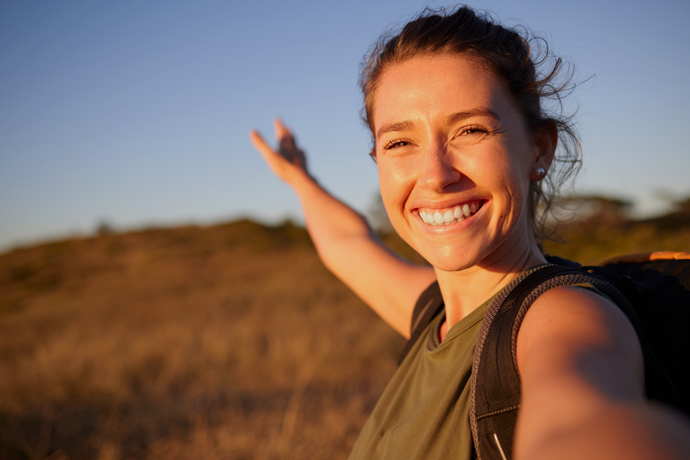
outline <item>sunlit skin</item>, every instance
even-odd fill
[[[496,280],[477,289],[491,291],[505,280],[505,273],[516,274],[526,268],[545,262],[538,248],[533,234],[528,203],[529,185],[537,166],[548,170],[555,146],[555,137],[548,134],[535,135],[530,131],[503,82],[473,59],[455,54],[416,57],[388,68],[380,79],[373,109],[375,148],[382,197],[391,222],[401,237],[433,265],[442,287],[449,274],[463,271],[465,276],[484,271],[497,274]],[[440,226],[427,225],[420,217],[419,210],[444,212],[467,203],[480,207],[475,214],[459,222]]]

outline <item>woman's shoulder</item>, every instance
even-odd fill
[[[524,385],[540,387],[549,391],[556,385],[572,386],[572,391],[591,391],[612,397],[626,399],[641,396],[644,388],[642,352],[636,332],[624,313],[608,298],[590,289],[574,286],[565,286],[551,289],[539,297],[525,315],[517,340],[517,362]]]
[[[536,299],[526,314],[520,329],[518,340],[524,343],[528,341],[541,341],[548,337],[558,343],[569,339],[578,342],[606,342],[612,344],[638,344],[636,333],[632,325],[621,309],[606,296],[590,286],[584,285],[562,286],[548,290]]]

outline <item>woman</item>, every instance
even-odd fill
[[[550,203],[544,190],[557,186],[577,162],[577,140],[566,121],[544,114],[541,101],[548,93],[560,62],[539,81],[526,39],[462,6],[452,13],[426,14],[407,24],[400,34],[378,45],[365,64],[361,82],[365,101],[365,120],[371,129],[383,203],[395,230],[434,267],[413,266],[386,250],[359,215],[330,195],[308,174],[304,155],[280,120],[275,126],[280,148],[276,152],[254,131],[251,140],[275,173],[293,187],[302,202],[309,232],[324,263],[397,331],[408,338],[412,311],[416,299],[432,281],[438,280],[446,310],[434,320],[412,349],[381,398],[354,447],[351,458],[472,458],[474,454],[468,418],[471,363],[479,326],[491,299],[514,279],[546,263],[538,243],[537,206]],[[522,396],[513,449],[516,459],[591,458],[689,458],[688,427],[672,412],[645,403],[642,356],[634,330],[617,306],[594,290],[577,287],[558,287],[540,296],[528,311],[518,335],[517,360],[522,382]],[[556,155],[559,138],[567,147]]]

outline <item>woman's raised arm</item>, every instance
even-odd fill
[[[277,119],[274,125],[279,148],[275,150],[267,144],[258,132],[252,131],[249,136],[254,146],[261,154],[275,174],[293,188],[300,199],[309,233],[324,264],[388,323],[405,337],[409,336],[412,310],[419,294],[436,278],[432,268],[415,265],[403,260],[385,247],[363,217],[348,206],[331,195],[313,179],[307,171],[305,154],[297,147],[292,133]]]

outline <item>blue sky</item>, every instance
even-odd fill
[[[409,0],[250,2],[218,1],[75,1],[0,2],[0,250],[48,238],[90,233],[103,220],[120,229],[194,222],[205,224],[248,215],[271,223],[289,217],[300,219],[299,203],[286,186],[272,176],[248,141],[247,132],[255,127],[271,138],[271,120],[281,115],[309,154],[311,172],[332,192],[362,212],[367,210],[377,190],[376,165],[368,158],[369,136],[359,119],[358,67],[365,52],[383,31],[421,10],[428,3]],[[507,25],[525,24],[549,40],[552,50],[576,65],[578,80],[586,81],[575,91],[567,107],[577,109],[586,165],[577,182],[579,190],[601,192],[633,198],[645,213],[661,212],[664,202],[655,198],[660,189],[679,196],[690,196],[690,157],[686,136],[690,128],[688,76],[690,72],[690,30],[685,23],[690,16],[690,1],[620,2],[611,0],[574,2],[486,0],[471,5],[489,11]]]

